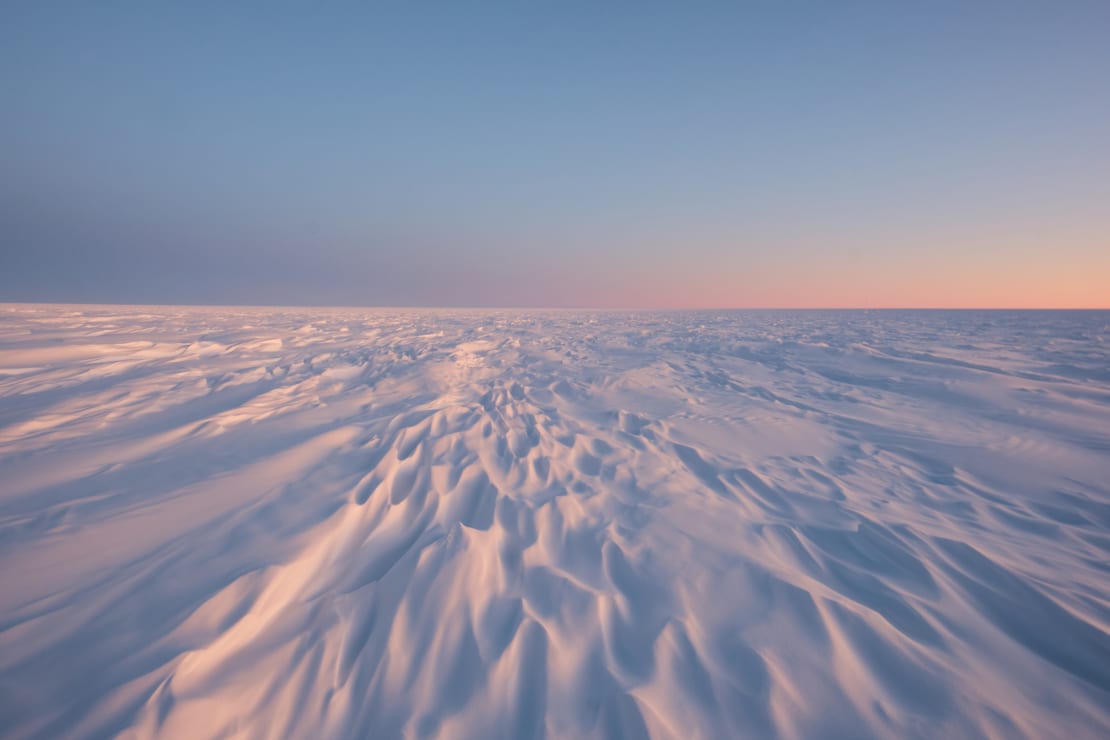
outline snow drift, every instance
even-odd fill
[[[1106,737],[1110,730],[1110,314],[1103,312],[775,312],[639,313],[152,308],[9,306],[0,310],[0,729],[5,737],[153,737]]]

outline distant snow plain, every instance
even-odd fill
[[[633,312],[80,307],[0,306],[0,735],[8,738],[171,737],[393,738],[668,737],[1106,738],[1110,730],[1110,312]]]

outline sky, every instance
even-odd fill
[[[0,8],[0,301],[367,306],[800,307],[1110,307],[1110,3],[1104,2],[603,2],[128,3],[44,3],[15,0]]]

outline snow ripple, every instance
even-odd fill
[[[755,312],[637,313],[7,306],[0,314],[0,730],[9,737],[873,737],[1105,737],[1110,730],[1110,314],[1103,312]]]

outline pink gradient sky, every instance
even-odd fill
[[[806,8],[736,4],[692,11],[672,2],[607,13],[563,3],[439,8],[367,6],[333,13],[240,4],[224,7],[79,4],[63,13],[28,3],[0,15],[0,165],[0,301],[309,305],[718,307],[1110,307],[1110,115],[1108,3],[1018,4],[990,1],[971,4],[815,3]]]

